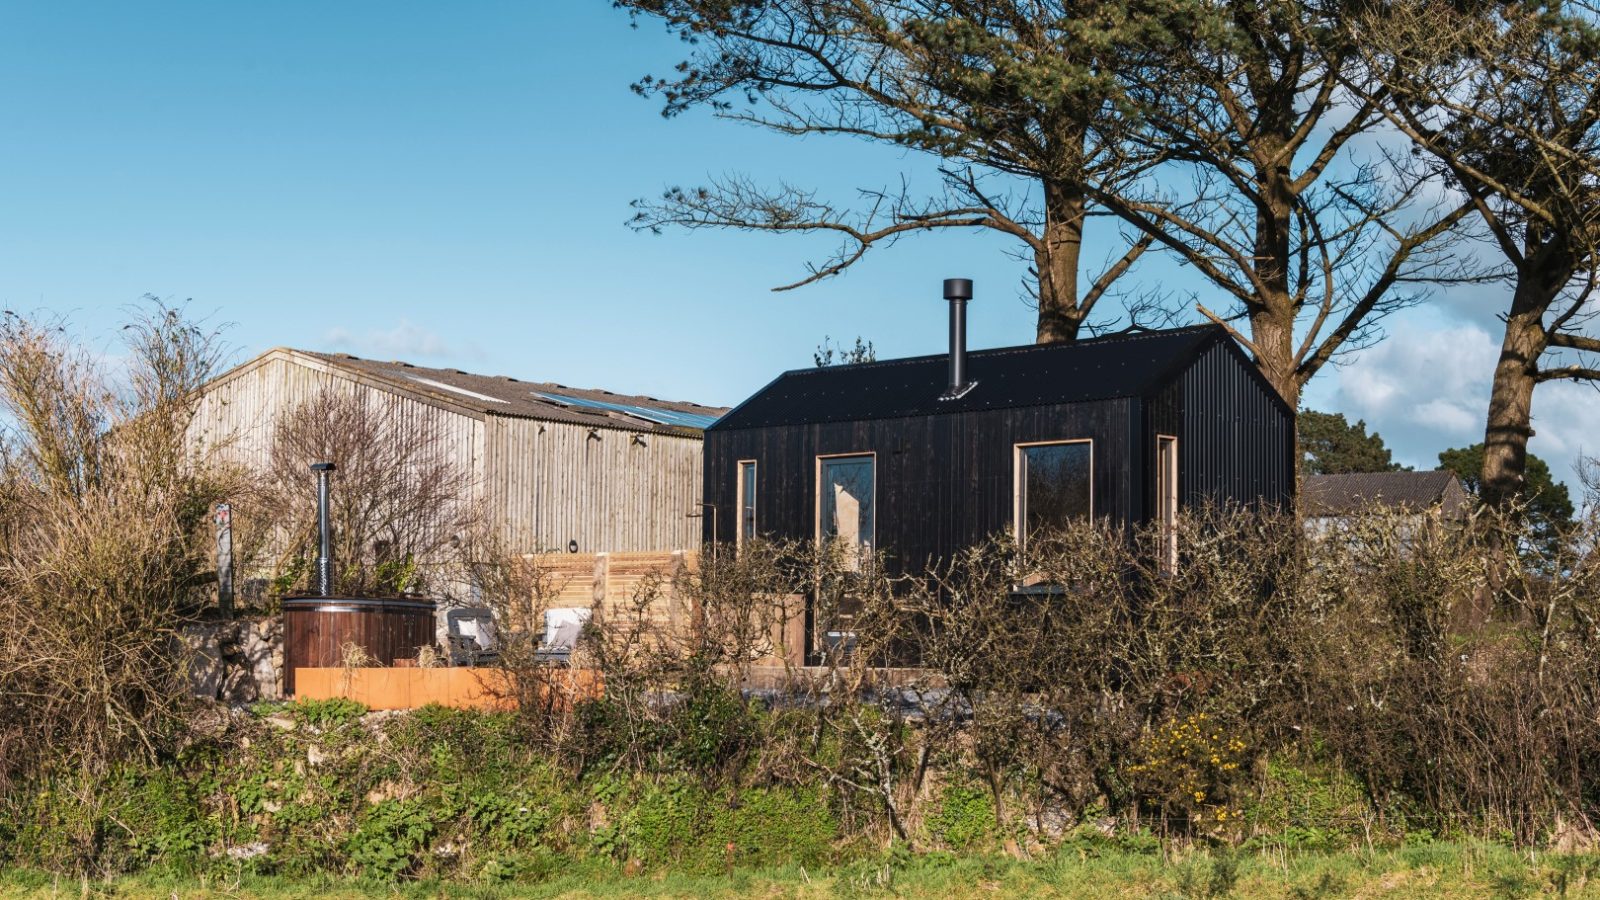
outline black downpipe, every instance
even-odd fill
[[[949,382],[947,390],[940,399],[955,399],[965,395],[977,383],[968,381],[966,361],[966,305],[973,295],[973,284],[971,279],[954,278],[943,280],[944,299],[949,302]]]
[[[331,462],[312,463],[310,467],[317,474],[319,551],[317,562],[317,587],[320,597],[330,597],[333,593],[333,563],[331,547],[331,529],[329,505],[329,473],[335,470],[335,464]]]

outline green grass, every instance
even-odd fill
[[[432,883],[381,884],[325,879],[289,880],[256,876],[179,879],[144,876],[85,882],[19,871],[0,873],[0,900],[40,897],[260,898],[278,900],[297,898],[531,898],[684,897],[688,898],[783,897],[1150,897],[1189,900],[1229,897],[1310,899],[1347,897],[1600,897],[1600,856],[1529,853],[1491,844],[1439,843],[1384,850],[1337,853],[1237,853],[1200,850],[1170,857],[1088,844],[1071,844],[1042,859],[1018,860],[1000,856],[890,853],[843,867],[811,870],[796,866],[735,871],[721,876],[689,876],[666,871],[646,871],[631,875],[611,866],[591,866],[534,883],[495,885]]]

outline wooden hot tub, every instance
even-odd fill
[[[428,600],[401,598],[365,598],[298,596],[282,600],[284,624],[284,689],[286,697],[295,695],[294,672],[299,667],[337,668],[342,664],[341,647],[353,643],[365,650],[381,666],[392,666],[395,660],[414,659],[421,648],[435,643],[435,602]]]

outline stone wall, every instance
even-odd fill
[[[195,623],[183,629],[183,640],[191,655],[190,670],[191,689],[195,696],[231,704],[243,704],[266,700],[276,700],[282,697],[283,639],[281,616],[272,615]]]

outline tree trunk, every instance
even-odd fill
[[[1510,314],[1506,318],[1502,348],[1495,368],[1486,425],[1480,493],[1483,500],[1493,507],[1504,508],[1518,496],[1523,486],[1528,441],[1533,433],[1531,426],[1531,405],[1540,358],[1547,348],[1548,338],[1542,320],[1554,295],[1527,264],[1519,273]]]
[[[1251,339],[1257,351],[1256,362],[1262,373],[1291,408],[1298,409],[1301,386],[1296,371],[1294,329],[1297,310],[1290,289],[1292,212],[1296,201],[1290,172],[1285,164],[1276,168],[1257,172],[1261,188],[1255,237],[1256,273],[1260,283],[1256,297],[1248,305]],[[1286,145],[1289,139],[1285,134],[1280,141]]]
[[[1285,298],[1281,304],[1272,304],[1258,310],[1252,310],[1249,317],[1251,325],[1251,341],[1259,351],[1256,362],[1262,374],[1291,408],[1298,410],[1301,386],[1295,374],[1294,355],[1293,309]]]
[[[1038,274],[1038,302],[1037,343],[1067,342],[1076,340],[1087,312],[1079,307],[1078,280],[1087,202],[1082,190],[1047,181],[1044,186],[1046,218],[1042,236],[1042,247],[1035,254],[1035,267]]]

